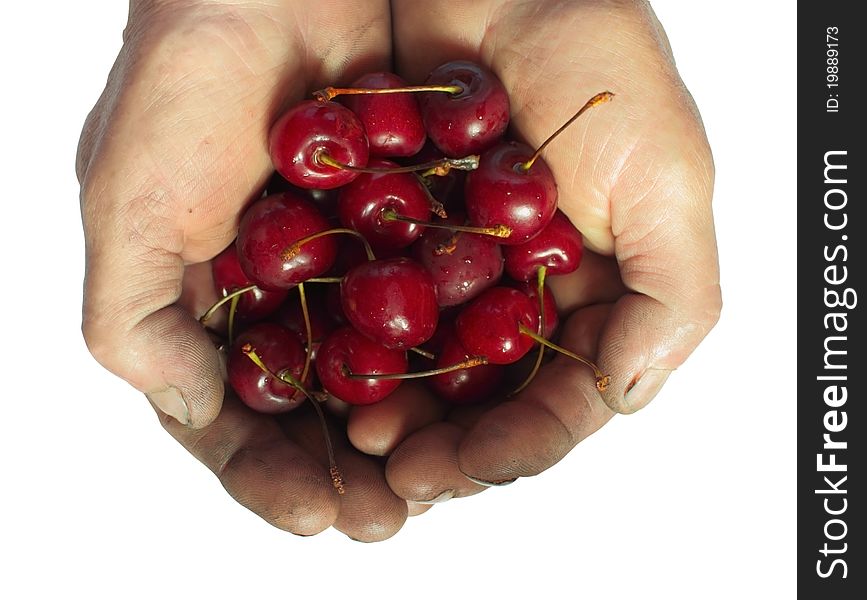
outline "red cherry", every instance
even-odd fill
[[[436,68],[428,77],[426,85],[458,85],[464,89],[460,94],[429,93],[423,96],[420,101],[425,128],[433,143],[448,156],[455,157],[480,153],[493,145],[504,134],[509,122],[509,100],[507,92],[498,78],[490,70],[468,61],[452,61]]]
[[[503,274],[503,257],[497,238],[482,235],[431,228],[426,230],[413,247],[413,256],[432,276],[437,289],[437,298],[441,307],[454,306],[470,301],[487,289],[497,284]],[[454,212],[446,222],[453,223],[463,223],[463,216]]]
[[[305,286],[308,308],[311,325],[312,339],[316,342],[320,341],[335,328],[336,324],[327,311],[325,301],[325,291],[320,284],[311,284]],[[302,344],[307,345],[307,333],[299,294],[294,289],[286,301],[274,315],[273,320],[285,328],[297,335]]]
[[[435,285],[430,275],[421,265],[410,259],[401,257],[367,262],[352,269],[345,277],[341,285],[341,296],[343,311],[346,317],[355,328],[372,340],[392,349],[405,349],[422,344],[432,336],[436,328],[438,316],[438,310]]]
[[[350,95],[343,96],[342,102],[358,116],[366,131],[371,155],[385,157],[404,157],[411,156],[419,151],[424,144],[426,136],[416,95],[411,93],[394,94]],[[385,72],[365,74],[352,84],[352,88],[385,89],[406,87],[406,82],[396,74]]]
[[[352,111],[338,103],[309,100],[300,103],[287,111],[273,126],[270,133],[270,155],[275,168],[288,182],[303,188],[332,189],[350,182],[357,176],[356,172],[327,165],[319,158],[324,155],[343,164],[355,167],[365,167],[369,153],[368,144],[363,125]]]
[[[524,281],[535,281],[539,267],[543,266],[547,267],[547,275],[559,275],[571,273],[579,267],[583,254],[583,240],[581,234],[564,214],[558,210],[549,224],[537,235],[521,245],[506,246],[503,251],[505,262],[505,268],[510,277]]]
[[[495,364],[486,364],[432,376],[425,379],[432,390],[441,398],[452,403],[461,404],[485,401],[497,388],[502,380],[504,366]],[[443,335],[443,343],[436,360],[436,369],[459,363],[471,357],[456,336],[453,323],[440,328],[445,330],[442,334],[438,331],[437,335]]]
[[[237,290],[254,284],[243,271],[239,261],[235,244],[231,244],[212,260],[212,273],[216,291],[219,296],[224,297]],[[262,319],[272,314],[281,306],[287,295],[287,291],[283,290],[268,291],[256,288],[239,296],[236,311],[236,318],[243,322],[250,322]]]
[[[257,286],[267,290],[288,289],[307,279],[321,275],[331,267],[335,260],[337,246],[333,236],[324,236],[302,245],[298,253],[290,257],[284,256],[284,251],[294,243],[312,234],[329,229],[329,223],[311,203],[294,194],[287,192],[256,201],[248,208],[241,220],[236,244],[241,267],[247,275]]]
[[[364,173],[340,190],[338,212],[342,225],[360,232],[374,249],[395,249],[409,246],[421,234],[423,227],[417,224],[400,221],[387,221],[382,218],[384,209],[391,209],[401,216],[423,221],[428,221],[430,214],[430,202],[422,184],[416,176],[410,173],[372,174]],[[381,159],[372,159],[368,166],[380,168],[397,167],[395,163]],[[371,97],[389,98],[393,95]]]
[[[456,321],[456,332],[464,348],[472,354],[487,357],[490,364],[510,364],[516,362],[532,348],[534,341],[522,333],[518,327],[522,325],[532,331],[536,331],[538,327],[538,309],[526,294],[512,288],[494,287],[486,291],[463,309]]]
[[[511,235],[500,242],[507,245],[521,244],[537,235],[552,219],[557,208],[557,189],[554,177],[544,160],[538,159],[529,170],[524,171],[522,166],[533,154],[533,150],[524,144],[507,142],[496,146],[482,155],[478,169],[468,174],[465,189],[465,198],[467,213],[473,225],[487,227],[501,224],[512,228]]]
[[[263,322],[252,326],[238,336],[228,355],[227,368],[229,382],[242,401],[251,408],[259,412],[273,414],[286,412],[295,408],[305,400],[305,396],[290,385],[278,380],[271,374],[265,372],[248,357],[241,348],[249,343],[268,369],[278,375],[286,371],[297,380],[301,376],[305,359],[305,350],[295,334],[274,323]]]
[[[408,365],[405,352],[386,348],[362,335],[351,327],[344,327],[333,332],[323,341],[319,349],[316,365],[316,372],[325,390],[342,401],[357,405],[372,404],[384,398],[400,385],[400,380],[388,379],[351,379],[348,374],[383,374],[406,373]]]

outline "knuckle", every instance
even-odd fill
[[[110,371],[115,372],[118,359],[118,341],[117,337],[118,331],[116,325],[108,320],[96,315],[86,315],[82,321],[82,333],[86,347],[95,360]]]

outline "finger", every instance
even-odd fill
[[[228,397],[218,418],[208,426],[197,430],[182,425],[172,418],[158,411],[161,422],[167,431],[191,453],[217,475],[222,485],[234,499],[276,527],[300,535],[311,535],[322,531],[330,526],[338,516],[340,501],[332,485],[327,468],[296,444],[287,438],[273,417],[259,414],[250,410],[234,397]]]
[[[367,454],[379,456],[388,456],[405,437],[428,424],[438,421],[442,418],[446,410],[445,406],[422,384],[414,382],[405,382],[391,394],[381,401],[370,405],[353,407],[350,413],[347,428],[348,438],[355,448]]]
[[[568,357],[560,355],[543,367],[530,385],[516,397],[497,406],[481,416],[463,438],[457,453],[459,470],[466,476],[489,485],[502,485],[520,477],[536,475],[558,462],[577,444],[605,424],[612,416],[596,389],[593,371]],[[579,354],[592,357],[599,333],[611,309],[611,305],[597,305],[580,310],[566,321],[560,341],[561,345]]]
[[[389,485],[396,494],[409,501],[427,504],[439,503],[456,497],[464,497],[484,491],[484,486],[472,482],[459,470],[457,453],[464,430],[455,424],[447,422],[438,422],[430,425],[411,435],[399,445],[391,455],[386,466],[385,475]]]
[[[603,396],[609,408],[621,413],[631,413],[643,407],[652,400],[673,369],[681,365],[719,319],[721,304],[718,258],[711,206],[713,167],[706,144],[681,138],[674,149],[636,150],[612,195],[612,229],[615,239],[615,252],[624,284],[631,291],[615,304],[600,338],[599,358],[600,368],[611,375],[611,381]],[[684,148],[692,148],[689,161],[680,154]]]
[[[382,541],[395,535],[407,520],[408,506],[406,502],[394,494],[385,481],[383,467],[373,458],[362,455],[353,449],[336,429],[331,429],[331,437],[334,448],[335,460],[344,480],[344,494],[340,496],[339,514],[332,526],[356,541],[369,542]],[[306,406],[280,418],[284,431],[311,454],[316,456],[325,469],[329,463],[320,424],[313,411]]]

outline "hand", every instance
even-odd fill
[[[298,99],[309,90],[389,66],[389,3],[354,0],[313,4],[297,0],[257,3],[134,0],[123,46],[101,98],[85,123],[77,159],[87,258],[82,330],[90,350],[103,365],[146,394],[161,414],[164,427],[185,447],[218,475],[225,488],[240,502],[279,528],[310,535],[333,525],[355,539],[372,540],[387,538],[400,528],[407,516],[408,504],[388,490],[381,465],[343,445],[337,459],[347,480],[353,483],[342,498],[332,488],[316,423],[303,414],[284,422],[251,412],[229,395],[222,407],[224,391],[217,352],[196,319],[215,298],[208,262],[234,239],[242,207],[260,193],[272,170],[267,147],[268,131],[283,106]]]
[[[487,486],[541,473],[609,420],[615,412],[628,413],[644,407],[714,325],[721,307],[717,256],[711,206],[714,167],[698,112],[676,71],[665,34],[646,2],[494,0],[471,2],[393,0],[395,59],[399,75],[419,82],[431,68],[447,60],[464,57],[490,66],[510,91],[513,133],[536,147],[593,94],[607,89],[617,94],[613,101],[584,115],[546,150],[545,158],[558,180],[560,207],[584,235],[588,253],[577,273],[549,280],[565,318],[560,344],[593,358],[612,379],[603,397],[597,392],[592,371],[564,357],[555,358],[519,396],[492,406],[454,410],[444,421],[428,397],[355,409],[349,423],[349,435],[356,447],[372,453],[391,454],[386,471],[389,484],[403,498],[421,501],[473,494]]]

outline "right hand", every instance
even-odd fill
[[[392,536],[406,520],[408,505],[389,490],[380,465],[345,446],[337,458],[348,484],[346,496],[338,497],[323,465],[317,424],[302,412],[285,421],[254,413],[224,391],[218,354],[196,319],[215,298],[208,261],[233,241],[243,207],[258,195],[273,171],[268,154],[268,131],[283,107],[316,88],[338,81],[349,81],[367,71],[387,68],[390,60],[390,18],[388,1],[347,0],[323,3],[289,0],[266,3],[203,2],[190,0],[132,0],[123,45],[103,93],[84,125],[77,160],[86,248],[83,331],[88,347],[100,363],[148,396],[166,429],[197,458],[215,472],[230,495],[277,527],[308,536],[332,525],[355,539],[372,541]]]

